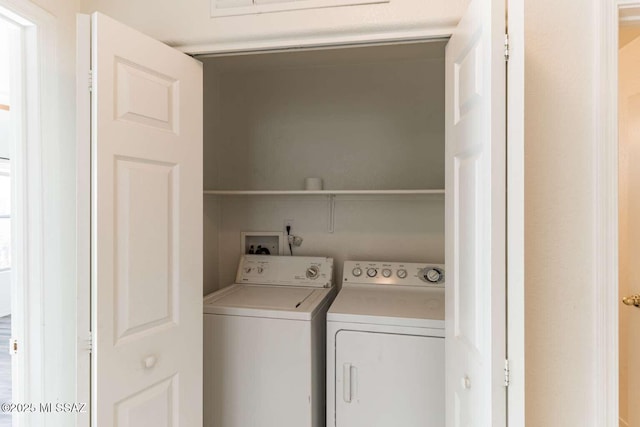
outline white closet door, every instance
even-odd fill
[[[506,352],[505,257],[506,162],[505,131],[506,87],[504,49],[505,19],[505,2],[494,0],[473,0],[446,47],[446,254],[447,276],[446,313],[446,363],[447,427],[498,427],[506,425],[506,393],[503,371]]]
[[[202,70],[199,62],[103,15],[95,13],[92,17],[92,59],[93,81],[92,104],[92,325],[93,333],[92,382],[92,426],[97,427],[183,426],[196,427],[202,424]]]
[[[335,387],[336,427],[388,427],[392,426],[413,427],[444,427],[444,338],[407,335],[352,331],[340,331],[336,337],[336,376]]]

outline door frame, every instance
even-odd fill
[[[599,42],[596,54],[596,69],[597,75],[595,84],[596,98],[594,116],[600,118],[595,121],[596,143],[594,148],[595,170],[594,182],[595,200],[594,210],[595,218],[595,292],[593,296],[596,313],[594,329],[595,333],[595,401],[596,403],[594,425],[606,427],[619,427],[619,349],[618,326],[619,303],[618,263],[619,259],[618,246],[618,87],[619,10],[624,9],[637,9],[637,15],[640,19],[640,0],[608,0],[599,3],[596,13],[600,25],[596,26],[596,38]]]
[[[506,178],[507,188],[507,220],[506,226],[508,256],[506,261],[507,275],[506,315],[507,331],[506,355],[508,362],[509,385],[507,389],[507,425],[524,426],[526,421],[525,402],[525,299],[524,208],[525,191],[524,132],[525,119],[524,114],[524,89],[524,74],[524,0],[508,0],[508,15],[507,20],[510,51],[507,75],[512,69],[511,78],[507,78],[507,111],[508,123],[506,136],[507,140]],[[316,41],[295,40],[275,46],[256,46],[250,43],[233,44],[233,49],[229,49],[227,45],[196,45],[176,45],[176,49],[195,57],[244,55],[249,54],[264,54],[294,50],[316,50],[399,43],[425,42],[451,37],[456,25],[442,29],[442,34],[431,34],[426,37],[408,37],[401,33],[396,36],[388,34],[382,39],[375,35],[363,33],[355,40],[342,41],[333,39]]]
[[[88,411],[77,415],[75,427],[89,427],[91,422],[91,351],[92,345],[91,322],[91,91],[91,20],[89,15],[77,14],[76,19],[76,180],[76,249],[77,264],[76,268],[77,292],[76,332],[77,336],[76,361],[76,397],[78,402],[87,402]]]
[[[46,242],[44,236],[43,158],[46,154],[48,146],[57,147],[58,132],[57,107],[57,69],[55,56],[56,20],[52,15],[27,0],[0,0],[0,14],[21,28],[23,61],[18,74],[22,93],[18,110],[22,118],[21,133],[15,141],[12,163],[14,199],[12,228],[15,258],[12,265],[13,279],[21,282],[17,292],[12,297],[12,312],[18,312],[17,326],[18,352],[13,359],[20,377],[13,379],[23,385],[18,389],[17,402],[41,402],[45,400],[45,374],[49,368],[44,355],[45,340],[44,327],[44,246]],[[43,414],[17,414],[14,418],[18,426],[45,425]],[[19,350],[27,348],[28,352]]]

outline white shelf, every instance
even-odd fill
[[[445,189],[410,189],[408,190],[320,190],[316,191],[296,190],[205,190],[203,195],[234,196],[257,196],[280,195],[294,196],[299,195],[324,195],[328,196],[343,195],[445,195]]]

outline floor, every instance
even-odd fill
[[[9,353],[9,341],[11,334],[11,316],[0,317],[0,404],[11,401],[11,357]],[[11,427],[11,416],[0,411],[0,427]]]

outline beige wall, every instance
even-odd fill
[[[593,426],[595,349],[594,264],[594,238],[593,191],[595,127],[594,106],[594,55],[596,47],[594,13],[596,1],[581,4],[579,14],[574,1],[530,0],[525,2],[526,44],[526,129],[525,173],[526,327],[526,397],[527,427]]]

